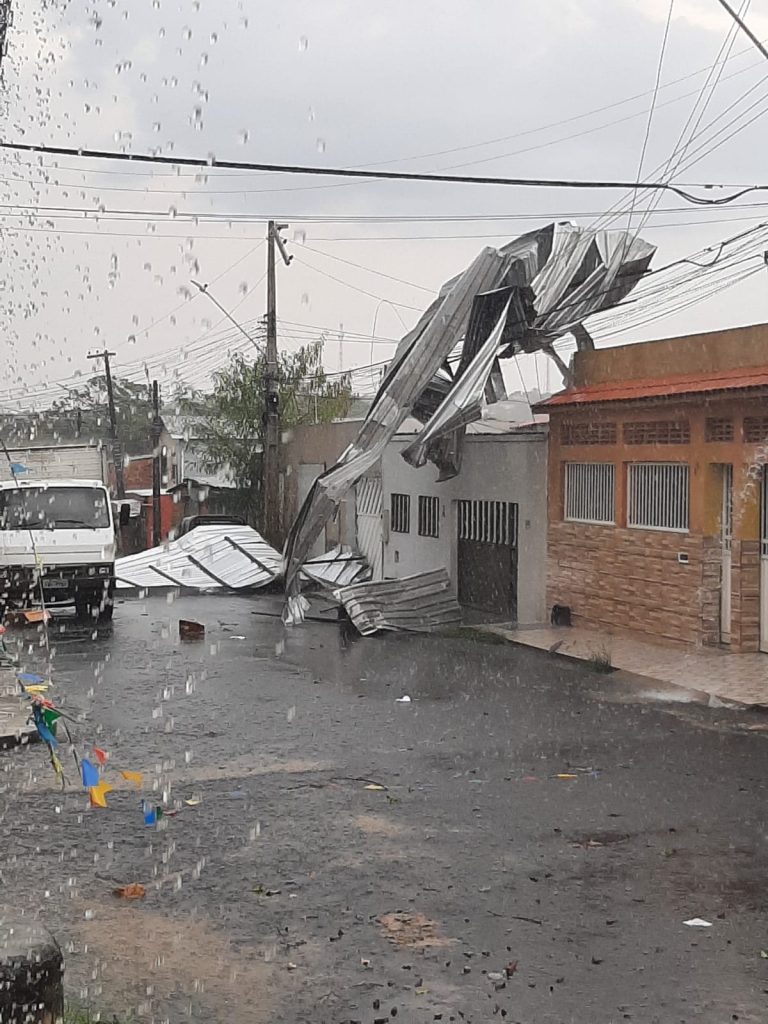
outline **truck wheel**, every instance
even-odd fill
[[[107,597],[105,600],[104,606],[99,609],[97,621],[99,624],[111,622],[113,618],[114,604],[112,598]]]

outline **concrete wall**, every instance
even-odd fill
[[[300,478],[305,485],[308,479],[306,472],[300,472],[299,466],[314,466],[317,473],[332,466],[357,435],[360,425],[359,420],[345,420],[322,424],[311,424],[294,427],[286,432],[283,448],[283,465],[281,473],[282,499],[281,529],[284,539],[300,507],[302,498]],[[354,492],[350,492],[342,502],[336,519],[327,525],[324,536],[319,537],[317,548],[318,553],[332,548],[339,543],[352,547],[355,543],[355,515]]]
[[[719,370],[765,366],[768,349],[768,323],[684,336],[639,344],[625,345],[575,353],[574,361],[574,382],[576,386],[609,382],[699,373],[704,374]]]
[[[412,439],[412,435],[398,436],[388,445],[382,460],[383,507],[388,521],[392,492],[411,495],[411,531],[406,535],[385,530],[384,575],[389,578],[398,578],[442,566],[447,568],[456,588],[457,552],[457,501],[467,499],[515,502],[519,508],[518,619],[523,624],[542,622],[545,616],[546,511],[546,435],[542,432],[520,431],[502,435],[467,435],[461,473],[454,479],[438,484],[436,468],[430,463],[416,470],[403,460],[400,453]],[[440,499],[440,536],[436,538],[420,537],[417,532],[419,495],[436,496]]]

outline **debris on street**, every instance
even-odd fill
[[[416,632],[425,632],[459,623],[461,619],[461,611],[452,590],[447,570],[443,568],[399,579],[356,584],[333,591],[333,595],[343,606],[353,624],[362,635],[371,635],[384,630],[398,630]]]
[[[132,883],[113,889],[113,895],[119,898],[129,900],[143,899],[146,893],[145,888],[141,883]]]
[[[411,698],[409,695],[405,695],[401,697],[396,699],[397,704],[398,703],[411,703]]]
[[[683,922],[685,926],[694,927],[707,928],[712,927],[712,923],[704,919],[698,917],[687,920]]]
[[[205,625],[193,620],[187,620],[179,619],[179,636],[181,640],[190,641],[203,639],[205,634]]]

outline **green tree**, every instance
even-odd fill
[[[106,440],[109,436],[110,426],[105,376],[98,374],[79,386],[68,388],[66,396],[57,400],[45,414],[47,425],[61,437],[77,437],[87,440]],[[153,412],[148,385],[135,383],[126,379],[113,376],[113,388],[118,436],[123,446],[124,451],[132,455],[147,454],[152,450],[151,431]]]
[[[261,514],[260,499],[265,418],[265,359],[262,353],[253,361],[238,353],[231,357],[229,365],[215,373],[212,394],[188,399],[181,403],[182,410],[197,418],[198,426],[195,432],[204,460],[211,469],[229,472],[242,495],[242,510],[250,522],[259,523]],[[300,347],[295,353],[280,353],[278,371],[281,424],[283,429],[300,424],[328,422],[346,415],[352,400],[351,386],[348,375],[328,377],[322,367],[322,345],[318,343]]]

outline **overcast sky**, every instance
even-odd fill
[[[635,180],[668,7],[668,0],[391,0],[250,0],[93,0],[87,3],[16,4],[4,67],[3,137],[7,140],[261,161],[432,170],[455,168],[470,174]],[[290,348],[328,328],[325,359],[328,370],[371,363],[370,334],[396,340],[426,306],[434,289],[465,266],[484,244],[495,245],[556,217],[588,224],[623,194],[422,183],[374,182],[183,169],[177,175],[71,158],[56,160],[0,154],[2,198],[2,331],[8,370],[4,385],[50,386],[88,368],[87,350],[106,344],[118,353],[115,366],[160,357],[193,383],[203,383],[237,337],[208,299],[194,295],[191,278],[210,283],[215,296],[247,325],[264,314],[264,218],[285,218],[294,264],[277,270],[281,344]],[[706,76],[731,26],[717,0],[676,0],[644,166],[645,175],[668,158]],[[669,197],[650,218],[641,234],[660,248],[653,264],[663,265],[768,218],[759,193],[735,207],[706,209]],[[768,319],[768,280],[760,273],[711,299],[608,340],[623,342]],[[688,182],[754,183],[768,179],[765,121],[759,116],[696,162],[678,178]],[[736,103],[721,125],[759,101],[742,121],[768,110],[768,62],[739,34],[700,127]],[[759,36],[768,37],[768,0],[753,0],[746,17]],[[231,214],[249,221],[191,224],[185,213]],[[360,217],[425,217],[431,222],[342,222]],[[374,361],[388,358],[392,344],[373,345]],[[536,374],[529,360],[522,370],[530,387]],[[113,211],[137,211],[149,219],[118,215]]]

